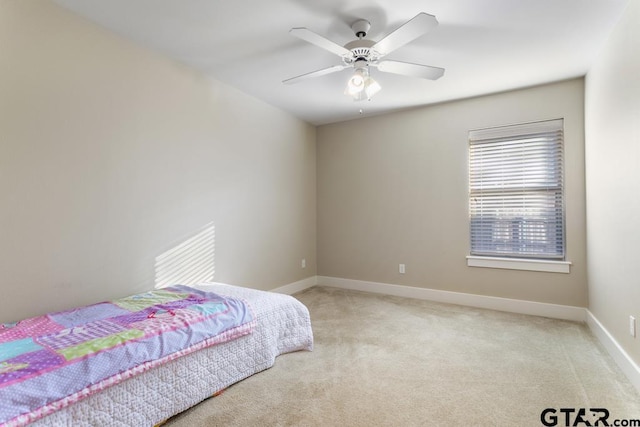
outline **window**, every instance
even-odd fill
[[[563,119],[469,131],[469,158],[470,162],[469,201],[471,256],[561,261],[565,260],[565,231],[563,179]]]

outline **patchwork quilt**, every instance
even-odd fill
[[[175,286],[115,300],[32,318],[12,324],[0,324],[0,427],[24,425],[127,378],[194,351],[250,334],[255,326],[255,318],[249,305],[243,301],[183,286]]]

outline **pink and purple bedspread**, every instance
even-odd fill
[[[252,332],[255,322],[251,308],[243,301],[183,286],[174,286],[125,298],[23,320],[14,324],[0,324],[0,426],[15,426],[24,425],[127,378],[191,352],[216,344],[229,341]]]

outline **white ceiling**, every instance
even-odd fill
[[[136,42],[184,63],[313,124],[323,124],[435,103],[546,83],[585,75],[600,49],[621,15],[628,0],[246,0],[53,0],[58,3]],[[372,75],[384,88],[370,101],[355,102],[343,94],[349,70],[290,85],[283,85],[281,80],[341,63],[340,58],[288,34],[291,27],[305,27],[342,45],[356,38],[349,25],[361,18],[371,21],[371,29],[367,37],[377,41],[420,12],[436,15],[439,27],[394,52],[385,58],[446,68],[443,78],[433,81],[395,75],[372,69]]]

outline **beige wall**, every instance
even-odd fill
[[[315,128],[253,98],[134,45],[44,0],[1,0],[0,11],[0,223],[0,322],[137,292],[154,286],[156,258],[213,224],[215,228],[215,280],[264,289],[269,289],[315,275],[315,164]],[[307,259],[307,269],[299,268],[302,257]]]
[[[583,80],[578,79],[539,87],[437,105],[395,114],[318,127],[318,275],[519,299],[584,307],[587,303],[585,239]],[[573,263],[570,274],[531,272],[467,267],[465,256],[469,253],[468,220],[468,131],[472,129],[554,118],[565,118],[567,259]],[[406,275],[398,274],[398,263],[406,263]],[[448,84],[445,77],[439,84]]]
[[[634,340],[629,333],[629,316],[634,315],[640,328],[640,217],[640,80],[640,1],[630,1],[623,17],[610,37],[597,61],[588,74],[586,80],[586,141],[587,223],[589,270],[589,309],[633,359],[640,366],[640,331]]]

